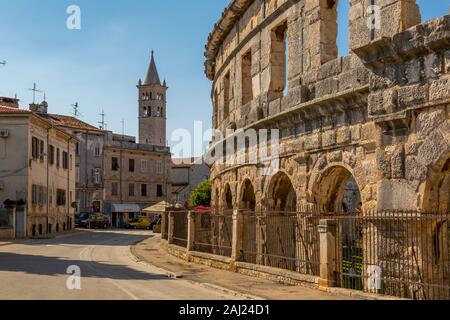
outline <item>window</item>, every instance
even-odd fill
[[[119,186],[117,182],[113,182],[112,185],[111,192],[112,196],[118,196],[119,194]]]
[[[68,165],[68,161],[69,161],[68,157],[68,153],[64,151],[63,150],[62,159],[63,169],[66,170],[67,170],[69,166]]]
[[[252,53],[250,49],[242,58],[242,69],[241,67],[242,75],[242,104],[244,105],[252,101],[253,99],[252,76],[251,72],[252,62]]]
[[[142,184],[141,187],[141,196],[143,197],[147,197],[147,184]]]
[[[144,173],[148,172],[148,160],[141,160],[141,172]]]
[[[54,165],[55,163],[55,150],[54,146],[50,145],[49,146],[49,153],[48,158],[49,156],[49,161],[50,165]]]
[[[287,33],[287,21],[278,26],[274,28],[271,32],[271,55],[270,59],[271,67],[271,81],[270,88],[271,94],[270,98],[273,100],[283,97],[287,92],[287,64],[288,66],[287,58],[288,54]]]
[[[129,172],[135,172],[135,160],[133,159],[129,159]]]
[[[111,166],[112,171],[118,171],[119,167],[119,159],[116,157],[112,157],[112,168]]]
[[[71,153],[70,155],[70,158],[69,165],[71,171],[73,168],[73,157]]]
[[[39,143],[39,158],[41,162],[44,161],[44,141],[40,140]]]
[[[158,174],[162,174],[163,170],[162,165],[162,160],[157,160],[156,163],[156,173]]]
[[[57,167],[60,167],[60,150],[58,147],[56,150],[56,163]]]
[[[163,195],[163,186],[159,184],[157,186],[157,197],[162,197]]]
[[[81,175],[80,177],[81,171],[79,166],[76,166],[76,181],[78,184],[81,180]]]
[[[224,93],[224,102],[223,119],[225,120],[229,116],[230,96],[230,74],[229,72],[225,75],[223,83]]]
[[[134,197],[135,195],[135,185],[132,183],[130,183],[129,186],[129,195],[130,197]]]
[[[95,157],[101,157],[102,153],[101,147],[100,144],[96,144],[94,150]]]
[[[32,187],[32,204],[35,205],[43,206],[46,202],[46,191],[44,186],[37,185],[33,184]]]
[[[42,141],[36,138],[37,137],[32,137],[32,158],[35,159],[39,159],[42,161],[43,161],[44,145],[44,141]]]
[[[61,189],[57,189],[57,206],[65,206],[66,204],[66,190]]]
[[[101,184],[102,179],[101,170],[100,168],[95,168],[93,174],[93,178],[94,184]]]
[[[79,156],[80,154],[80,146],[78,141],[76,144],[76,155]]]

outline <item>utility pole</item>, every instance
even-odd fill
[[[33,104],[35,104],[36,92],[37,92],[41,93],[42,91],[38,89],[37,90],[37,86],[36,83],[33,83],[33,88],[29,88],[28,91],[32,91],[33,93]]]

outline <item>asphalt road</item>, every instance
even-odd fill
[[[29,299],[52,300],[205,300],[242,299],[242,297],[180,279],[170,279],[164,271],[136,260],[130,253],[129,246],[134,244],[151,236],[151,232],[143,231],[115,231],[85,231],[48,240],[33,240],[0,246],[0,299],[4,300]],[[72,270],[81,271],[81,278],[66,273],[72,265]],[[76,289],[77,285],[81,283],[81,289]]]

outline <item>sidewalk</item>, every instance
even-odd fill
[[[186,280],[192,281],[197,283],[211,285],[223,288],[243,294],[264,299],[275,300],[350,300],[355,298],[350,296],[324,292],[314,289],[298,286],[286,286],[267,280],[252,277],[228,271],[220,270],[205,266],[187,262],[172,256],[160,249],[160,235],[155,236],[140,243],[132,247],[131,251],[137,258]]]

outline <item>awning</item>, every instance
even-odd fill
[[[141,212],[141,209],[139,205],[135,204],[112,204],[111,212],[116,213],[137,213]]]
[[[172,207],[172,209],[174,208],[170,204],[165,201],[163,201],[147,208],[143,209],[143,211],[153,213],[153,212],[157,213],[162,212],[166,212],[170,210]]]

